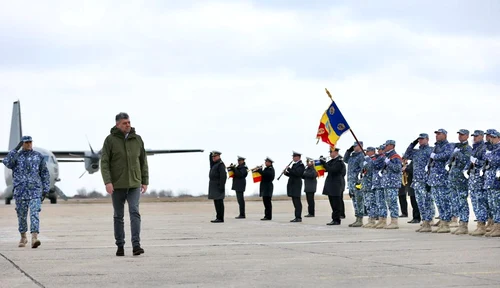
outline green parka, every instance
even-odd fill
[[[138,188],[142,184],[149,185],[149,179],[147,157],[145,150],[143,141],[141,137],[135,133],[135,128],[132,127],[127,139],[124,133],[115,126],[110,130],[110,134],[106,138],[102,149],[101,160],[101,172],[103,180],[105,184],[112,183],[114,189],[133,188]]]

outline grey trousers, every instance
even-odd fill
[[[125,243],[124,218],[124,205],[126,200],[128,203],[129,213],[131,225],[131,238],[132,246],[135,247],[140,246],[140,237],[141,217],[139,211],[140,187],[136,188],[122,189],[115,189],[112,195],[112,200],[114,211],[114,234],[116,242],[114,243],[119,247],[123,247]]]

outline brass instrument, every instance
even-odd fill
[[[403,166],[402,170],[403,168],[402,182],[403,186],[407,186],[408,184],[408,172],[406,171],[407,163],[407,159],[403,159]]]
[[[263,169],[263,166],[265,165],[260,165],[262,166],[257,166],[251,169],[252,172],[255,172],[259,170],[259,169]]]

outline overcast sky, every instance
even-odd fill
[[[433,130],[447,128],[450,142],[456,141],[458,128],[479,129],[497,128],[500,90],[500,3],[496,1],[362,1],[177,1],[100,1],[2,1],[0,5],[0,120],[1,145],[7,149],[13,100],[21,100],[24,133],[33,136],[34,145],[53,150],[88,150],[87,136],[95,149],[99,149],[114,123],[114,116],[121,111],[129,112],[134,127],[150,149],[205,149],[204,153],[152,156],[148,158],[150,170],[150,189],[171,189],[176,193],[206,194],[208,190],[209,150],[221,150],[224,163],[236,162],[237,154],[246,157],[249,168],[263,164],[265,156],[273,157],[278,176],[291,159],[292,149],[314,158],[327,154],[328,146],[320,142],[317,146],[315,137],[321,116],[330,102],[323,89],[328,88],[357,137],[368,146],[378,145],[389,139],[397,140],[396,151],[402,154],[410,142],[423,132],[429,133],[434,141]],[[100,172],[77,179],[84,170],[83,163],[62,163],[59,187],[68,195],[74,195],[80,187],[105,192]],[[345,133],[338,144],[342,153],[354,142],[352,135]],[[286,193],[286,176],[275,183],[276,194]],[[259,190],[249,175],[247,189],[251,194]],[[322,192],[323,180],[319,180],[318,190]],[[229,193],[232,179],[226,184]]]

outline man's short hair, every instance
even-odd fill
[[[125,119],[129,119],[129,115],[128,114],[124,112],[121,112],[117,114],[115,118],[115,121],[118,122],[121,120]]]

